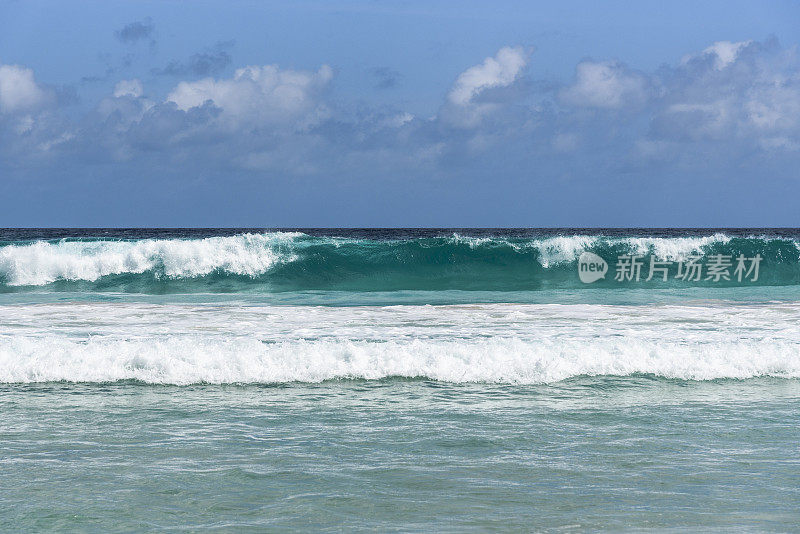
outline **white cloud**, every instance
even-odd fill
[[[486,89],[509,86],[516,81],[527,63],[527,56],[522,47],[504,47],[498,51],[495,56],[486,58],[483,63],[473,66],[460,74],[448,96],[450,103],[457,105],[466,105],[472,102],[477,95]]]
[[[181,82],[167,97],[167,102],[174,102],[180,110],[187,110],[200,106],[209,101],[222,110],[223,114],[233,125],[273,123],[297,119],[316,110],[318,106],[318,95],[329,83],[333,76],[333,70],[325,64],[316,72],[299,71],[282,69],[274,65],[250,66],[236,70],[233,78],[225,79],[206,78],[195,82]]]
[[[745,98],[744,110],[749,121],[757,130],[768,132],[796,132],[800,127],[800,75],[796,75],[794,79],[773,81],[752,89],[747,94]]]
[[[33,71],[27,68],[16,65],[0,65],[0,112],[9,113],[31,110],[43,104],[47,100],[48,94],[36,84]]]
[[[618,62],[597,62],[585,61],[578,64],[576,68],[576,80],[575,84],[561,91],[560,96],[562,102],[576,106],[606,108],[611,109],[633,104],[641,104],[647,97],[647,82],[644,76],[630,71]]]
[[[123,80],[117,83],[114,89],[113,97],[118,98],[127,96],[137,98],[142,96],[143,92],[143,86],[140,80],[136,79],[130,80]]]
[[[730,42],[732,41],[717,41],[697,55],[691,55],[684,57],[682,63],[684,64],[697,57],[702,57],[713,56],[714,60],[714,68],[717,70],[722,70],[736,60],[741,50],[752,43],[752,41]]]
[[[473,128],[479,125],[485,117],[499,110],[509,99],[509,92],[493,92],[497,90],[510,90],[520,78],[528,61],[528,55],[522,47],[504,47],[497,52],[495,56],[486,58],[482,63],[469,68],[459,75],[448,95],[447,100],[440,112],[439,118],[449,125],[461,128]]]
[[[693,138],[722,139],[729,135],[735,126],[736,117],[734,110],[736,103],[727,98],[704,103],[677,103],[669,106],[662,112],[664,117],[676,124],[674,131],[679,135]]]
[[[328,169],[373,169],[394,162],[398,168],[440,170],[486,164],[486,168],[524,169],[536,164],[592,168],[605,163],[622,166],[632,162],[650,165],[710,165],[766,157],[800,157],[800,63],[797,50],[770,41],[705,45],[689,59],[649,72],[635,71],[616,61],[584,61],[577,65],[575,78],[560,91],[547,84],[522,84],[529,53],[521,47],[505,47],[461,72],[433,115],[414,116],[400,107],[380,107],[344,102],[326,107],[325,91],[334,76],[327,65],[315,71],[298,71],[269,65],[240,68],[233,76],[178,83],[160,104],[146,99],[140,80],[123,80],[80,121],[46,103],[55,101],[54,92],[36,84],[32,71],[23,67],[2,67],[0,93],[0,118],[0,155],[38,156],[46,150],[53,159],[68,153],[95,160],[136,161],[144,153],[150,160],[165,163],[196,161],[201,167],[228,166],[323,176]],[[621,113],[589,112],[585,109],[625,110]],[[333,117],[320,128],[308,128]]]
[[[694,62],[684,59],[677,68],[667,70],[660,81],[667,90],[663,96],[660,107],[654,110],[656,133],[661,137],[675,139],[704,139],[729,142],[734,140],[763,147],[791,149],[798,145],[784,140],[800,138],[800,64],[794,49],[780,49],[776,43],[729,42],[723,41],[715,43],[690,59],[706,57],[707,61]],[[740,53],[746,46],[751,50],[748,54]]]

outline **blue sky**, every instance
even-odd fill
[[[796,200],[800,195],[800,4],[789,2],[191,2],[183,1],[79,2],[0,1],[0,226],[800,226]]]

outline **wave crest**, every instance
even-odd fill
[[[169,278],[192,278],[206,275],[218,270],[238,275],[255,276],[264,274],[277,263],[296,259],[293,254],[280,251],[280,247],[289,244],[293,239],[302,235],[297,233],[274,233],[270,234],[246,234],[229,237],[213,237],[189,240],[91,241],[62,241],[55,243],[40,241],[25,245],[10,245],[0,248],[0,272],[9,286],[43,285],[60,280],[73,280],[95,281],[104,276],[120,274],[139,274],[151,271]]]
[[[211,339],[194,336],[175,336],[159,340],[108,340],[97,338],[79,341],[53,337],[31,338],[17,336],[0,338],[0,383],[54,382],[107,382],[130,380],[161,384],[317,382],[336,379],[376,380],[392,377],[424,378],[453,383],[478,382],[520,384],[552,383],[579,376],[650,374],[661,377],[686,380],[743,379],[763,376],[800,378],[800,355],[796,344],[786,342],[738,341],[709,345],[627,340],[553,344],[515,339],[473,340],[469,342],[420,340],[379,342],[331,340],[264,343],[256,339]]]

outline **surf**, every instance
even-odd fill
[[[579,289],[583,286],[577,278],[577,262],[581,253],[590,252],[608,260],[624,255],[652,256],[659,260],[680,261],[690,256],[708,257],[715,254],[761,256],[764,260],[760,285],[800,285],[800,242],[794,238],[761,236],[732,236],[722,233],[703,236],[675,237],[568,235],[543,237],[473,236],[457,234],[406,239],[376,239],[310,235],[300,232],[268,232],[194,238],[146,239],[82,238],[5,242],[0,245],[0,292],[16,292],[44,288],[55,291],[115,291],[139,293],[262,292],[317,290],[377,291],[419,290],[532,291],[547,289]],[[611,285],[608,280],[598,282],[595,286]]]
[[[357,306],[344,308],[317,306],[245,306],[233,303],[183,305],[109,302],[105,303],[59,303],[0,307],[0,322],[6,325],[0,337],[0,383],[78,382],[101,383],[131,380],[149,384],[268,384],[346,380],[420,379],[454,383],[547,384],[583,376],[650,376],[654,378],[699,381],[764,377],[800,378],[800,333],[795,326],[800,319],[800,306],[795,303],[713,304],[647,306],[482,304],[448,306]]]

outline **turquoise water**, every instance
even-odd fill
[[[792,531],[800,521],[800,327],[800,231],[784,229],[718,230],[459,230],[0,230],[0,530],[5,531],[481,531]],[[680,280],[678,264],[694,257],[706,266],[718,255],[762,257],[758,280]],[[614,280],[620,255],[671,262],[666,280]],[[584,251],[598,255],[609,263],[609,276],[589,285],[579,281],[578,262]]]
[[[0,390],[3,505],[1,529],[104,531],[161,530],[394,530],[641,530],[788,531],[800,522],[800,462],[798,458],[800,385],[792,380],[685,382],[643,377],[575,379],[549,386],[458,385],[420,380],[351,381],[275,386],[146,386],[139,384],[76,385],[62,384],[3,386]]]
[[[543,230],[522,236],[508,230],[447,232],[418,231],[376,232],[330,231],[318,236],[300,232],[245,233],[230,235],[185,235],[150,237],[145,229],[139,238],[126,234],[125,238],[80,236],[55,239],[3,239],[0,231],[0,292],[64,292],[151,294],[225,293],[271,295],[290,292],[333,291],[355,295],[378,292],[415,291],[525,292],[600,289],[637,289],[639,282],[613,279],[620,255],[637,255],[643,258],[645,279],[648,259],[670,260],[667,281],[658,276],[647,282],[647,289],[681,289],[800,285],[800,237],[781,231],[699,233],[681,229],[659,237],[617,229],[599,235],[561,234]],[[737,281],[733,264],[726,279],[685,281],[678,278],[679,262],[695,255],[707,264],[714,255],[724,255],[734,264],[738,256],[760,258],[759,277]],[[576,277],[577,260],[582,251],[595,253],[611,263],[611,274],[589,286]]]

